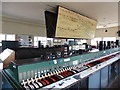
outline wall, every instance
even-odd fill
[[[39,36],[46,36],[46,34],[45,25],[44,25],[41,23],[27,22],[27,21],[15,19],[9,18],[4,17],[2,21],[3,21],[2,24],[3,22],[2,27],[3,27],[2,29],[2,33],[5,34],[22,34],[26,35]],[[112,27],[110,28],[104,28],[96,29],[96,32],[95,37],[116,37],[118,38],[117,34],[118,30],[118,27]],[[91,41],[92,40],[87,40],[87,44],[88,42],[90,45]],[[106,29],[109,31],[107,32],[105,32]],[[64,42],[63,40],[62,44]]]
[[[2,21],[3,21],[2,28],[3,26],[2,33],[7,34],[24,34],[36,36],[46,36],[46,34],[45,25],[39,23],[29,22],[21,20],[9,18],[4,17]],[[95,37],[117,37],[117,35],[118,27],[113,27],[111,28],[104,28],[96,29],[96,32]],[[109,31],[107,32],[105,32],[106,29]]]
[[[118,27],[112,27],[110,28],[101,28],[96,30],[95,38],[96,37],[118,37],[117,33],[118,31]],[[107,30],[107,32],[104,31]]]
[[[119,27],[110,27],[108,28],[102,28],[96,29],[95,36],[95,38],[100,37],[102,38],[103,41],[103,37],[116,37],[118,40],[118,34],[117,33],[119,29],[117,28]],[[87,43],[90,44],[91,44],[91,40],[87,40]],[[104,31],[107,30],[107,32]],[[119,38],[119,40],[120,40],[120,39]]]
[[[26,35],[41,36],[46,36],[46,32],[45,27],[44,25],[38,23],[28,22],[20,20],[8,18],[3,18],[2,22],[3,20],[2,28],[3,26],[2,31],[2,33],[5,34],[25,34],[23,35],[27,34]]]

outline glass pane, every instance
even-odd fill
[[[41,41],[41,44],[45,46],[46,46],[47,42],[47,38],[45,37],[38,37],[38,41]]]
[[[6,35],[6,40],[15,41],[15,35]]]
[[[5,34],[0,34],[0,42],[3,40],[5,40]]]
[[[38,41],[41,41],[41,45],[42,45],[46,46],[47,42],[47,38],[45,37],[41,37],[35,36],[34,39],[34,46],[38,46]]]
[[[37,46],[38,48],[38,42],[34,42],[34,46]]]
[[[0,46],[2,46],[2,43],[0,41]]]
[[[47,38],[46,37],[42,37],[42,41],[41,39],[42,42],[47,42]]]
[[[52,42],[53,38],[47,38],[47,40],[51,40]]]
[[[38,37],[35,36],[34,39],[34,41],[38,41]]]
[[[116,37],[105,37],[104,36],[103,41],[116,41]]]
[[[78,44],[81,44],[86,43],[86,40],[78,40]]]
[[[97,41],[102,41],[102,38],[95,38],[91,40],[91,45],[97,45]]]
[[[42,37],[38,37],[38,41],[42,40]]]

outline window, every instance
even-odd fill
[[[86,39],[76,39],[74,42],[74,39],[68,39],[68,41],[69,45],[78,44],[82,44],[87,42]]]
[[[53,46],[53,38],[47,38],[47,45],[52,46]]]
[[[5,34],[0,34],[0,42],[3,40],[5,40]]]
[[[102,41],[102,38],[100,37],[96,38],[95,38],[91,40],[91,45],[93,45],[97,46],[97,41]]]
[[[86,40],[82,39],[84,40],[80,40],[79,39],[78,44],[80,44],[86,43]]]
[[[104,36],[103,41],[116,41],[116,37],[105,37]]]
[[[7,34],[6,36],[6,40],[11,41],[15,41],[15,35],[11,34]]]
[[[0,46],[2,46],[2,40],[5,40],[5,34],[0,34]]]
[[[46,46],[47,42],[47,38],[46,37],[42,37],[36,36],[34,38],[34,46],[37,46],[38,48],[38,41],[41,41],[41,45],[42,45]]]
[[[2,46],[2,40],[15,41],[15,35],[13,34],[0,34],[0,46]]]
[[[34,46],[38,46],[38,37],[34,37]]]

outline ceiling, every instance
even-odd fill
[[[62,6],[74,11],[91,18],[95,20],[97,20],[98,24],[97,23],[97,28],[103,28],[117,26],[118,24],[118,3],[116,2],[3,2],[2,5],[2,13],[4,17],[6,17],[18,19],[34,22],[39,23],[44,23],[45,25],[45,20],[44,11],[46,10],[55,11],[55,10],[57,6],[58,5]]]

